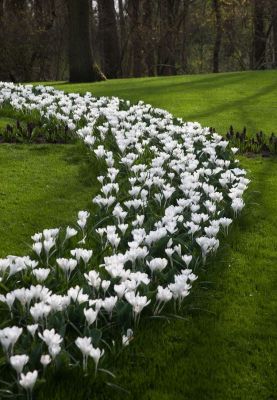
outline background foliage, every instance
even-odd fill
[[[66,80],[70,77],[80,81],[104,79],[97,71],[91,76],[84,71],[84,65],[98,65],[107,78],[172,75],[179,74],[277,68],[277,4],[275,0],[113,0],[82,0],[78,2],[74,0],[0,0],[0,51],[1,57],[0,80],[23,81],[48,80]],[[76,79],[76,69],[82,76]],[[79,26],[88,27],[81,31]],[[80,60],[82,58],[82,72]]]

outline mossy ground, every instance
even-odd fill
[[[117,378],[107,380],[127,390],[129,394],[103,384],[103,377],[97,386],[75,370],[68,374],[58,373],[36,392],[38,400],[102,399],[113,400],[123,399],[134,400],[262,400],[277,400],[277,176],[277,158],[264,159],[257,157],[249,159],[241,157],[241,165],[247,169],[252,182],[246,196],[247,205],[241,216],[233,225],[229,236],[222,241],[220,250],[201,273],[197,284],[182,313],[184,320],[173,320],[169,323],[162,320],[144,320],[131,346],[125,349],[111,367]],[[83,158],[81,149],[77,145],[51,146],[0,145],[0,225],[1,233],[0,256],[13,252],[24,253],[30,235],[44,228],[71,223],[77,210],[88,206],[95,189],[95,178],[93,170]],[[142,99],[156,106],[162,107],[188,120],[196,120],[206,125],[215,126],[222,134],[231,123],[240,127],[246,125],[254,130],[277,131],[277,88],[277,71],[253,73],[243,73],[113,81],[103,83],[56,86],[70,91],[91,91],[97,95],[115,95],[136,101]]]

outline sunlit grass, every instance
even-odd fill
[[[134,102],[143,100],[157,107],[163,108],[171,112],[175,115],[189,121],[199,121],[202,125],[215,127],[219,133],[225,134],[231,123],[236,128],[241,130],[246,125],[250,134],[260,130],[269,133],[273,131],[277,132],[277,70],[272,71],[256,71],[198,75],[190,75],[167,77],[114,80],[89,84],[85,83],[81,84],[54,83],[56,88],[69,92],[74,91],[82,93],[90,91],[97,96],[117,96]]]

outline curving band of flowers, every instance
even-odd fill
[[[20,115],[37,115],[45,126],[65,125],[87,145],[101,174],[98,178],[99,194],[92,199],[93,205],[91,211],[80,211],[74,227],[47,229],[32,236],[32,254],[24,257],[10,256],[0,260],[0,299],[4,324],[0,332],[0,341],[6,357],[5,369],[30,395],[38,376],[42,376],[47,366],[61,358],[69,364],[76,364],[82,353],[84,370],[88,369],[88,360],[93,359],[96,372],[105,350],[128,345],[133,336],[133,330],[138,324],[142,311],[158,315],[173,301],[176,312],[190,291],[197,267],[206,261],[206,257],[217,250],[219,244],[218,235],[222,232],[226,234],[233,218],[245,206],[242,197],[249,182],[234,156],[237,150],[221,137],[196,123],[185,123],[165,111],[140,102],[136,106],[117,98],[96,98],[91,95],[67,94],[50,87],[0,83],[0,107],[11,107]]]

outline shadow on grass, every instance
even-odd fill
[[[243,97],[239,100],[235,100],[226,102],[221,102],[221,104],[214,107],[209,108],[205,110],[201,111],[201,114],[205,116],[209,116],[214,115],[217,113],[221,113],[229,109],[243,110],[245,103],[246,103],[254,99],[258,100],[259,102],[259,98],[270,93],[274,92],[276,89],[276,84],[269,84],[271,85],[264,86],[262,87],[254,93],[248,96]],[[194,118],[196,114],[197,113],[193,113],[193,114],[186,115],[186,119]]]

